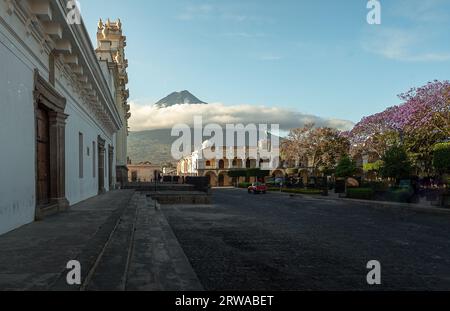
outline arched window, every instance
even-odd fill
[[[206,161],[206,167],[210,167],[211,165],[211,161]]]
[[[219,163],[219,167],[220,169],[224,169],[225,167],[225,161],[224,160],[220,160]]]

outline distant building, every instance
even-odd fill
[[[129,182],[152,182],[159,179],[162,173],[161,166],[157,165],[153,165],[152,163],[148,162],[143,162],[136,164],[128,164],[128,178]]]
[[[232,186],[236,180],[229,176],[229,172],[233,170],[256,168],[261,168],[266,160],[261,159],[261,150],[265,150],[279,154],[278,150],[272,147],[270,141],[264,140],[259,140],[258,147],[240,146],[235,146],[231,148],[223,147],[213,147],[210,141],[205,141],[199,150],[195,150],[192,154],[185,157],[178,162],[177,171],[179,176],[205,176],[209,177],[212,186]],[[270,169],[270,174],[275,177],[285,177],[285,172],[278,164],[275,169]],[[223,154],[223,157],[218,160],[215,157],[210,159],[199,156],[206,151]],[[254,178],[249,178],[245,181],[251,182],[255,181]],[[245,155],[242,157],[233,156],[239,154]],[[279,163],[281,159],[277,158],[275,162]],[[250,157],[254,153],[256,157]]]
[[[1,126],[0,137],[1,148],[0,159],[0,235],[52,213],[66,210],[69,206],[114,188],[117,182],[123,182],[122,176],[126,170],[126,147],[129,107],[126,102],[128,97],[126,68],[127,62],[124,56],[125,39],[122,35],[121,22],[98,23],[98,49],[94,50],[89,34],[83,23],[71,25],[66,22],[68,0],[50,1],[0,1],[0,122]]]

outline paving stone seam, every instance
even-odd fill
[[[126,264],[125,275],[123,286],[123,290],[126,291],[127,289],[129,270],[130,272],[130,266],[134,248],[135,244],[135,240],[136,226],[138,218],[139,205],[135,202],[136,205],[135,214],[132,230],[131,234],[130,243],[128,250],[128,255]],[[140,195],[136,191],[132,197]]]

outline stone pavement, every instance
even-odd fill
[[[390,208],[374,208],[370,205],[342,200],[325,200],[268,193],[264,195],[250,195],[240,189],[219,189],[213,191],[213,206],[163,206],[164,213],[205,289],[214,291],[305,290],[339,291],[370,290],[400,290],[404,291],[435,290],[448,291],[450,286],[450,214],[422,213],[410,209]],[[370,286],[367,282],[367,263],[372,260],[378,260],[382,266],[382,286]]]
[[[144,194],[130,190],[121,190],[107,193],[73,206],[70,211],[47,218],[43,221],[32,223],[0,237],[0,290],[203,290],[200,283],[164,216],[160,211],[155,210],[155,203]],[[82,286],[69,286],[66,282],[66,264],[72,260],[78,260],[81,264]]]

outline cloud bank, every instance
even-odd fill
[[[348,130],[354,127],[354,123],[345,120],[331,119],[325,119],[317,116],[305,114],[297,111],[283,108],[262,106],[246,105],[240,105],[230,106],[219,103],[215,103],[207,105],[193,105],[189,104],[177,105],[165,108],[159,108],[148,105],[141,105],[134,102],[130,102],[132,116],[130,120],[130,126],[132,131],[137,131],[172,128],[176,124],[185,124],[192,125],[195,116],[203,116],[203,124],[213,123],[222,124],[279,124],[282,131],[287,131],[293,128],[297,128],[309,123],[315,123],[317,126],[330,127],[342,130]]]

